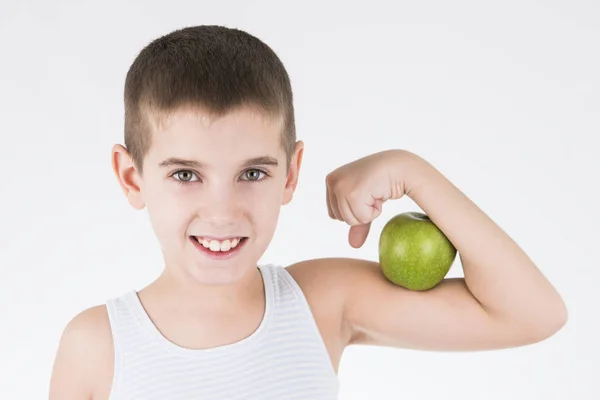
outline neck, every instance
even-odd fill
[[[247,272],[236,281],[228,283],[208,283],[200,282],[187,274],[181,273],[179,269],[166,267],[161,275],[151,284],[146,288],[146,292],[151,292],[153,297],[155,296],[169,302],[173,301],[178,307],[189,308],[193,310],[220,311],[231,310],[237,310],[262,299],[264,291],[261,273],[257,268],[249,268]]]

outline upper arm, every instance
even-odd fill
[[[55,358],[50,381],[49,400],[89,400],[93,399],[94,386],[98,377],[98,372],[100,368],[106,365],[106,358],[112,355],[112,342],[110,334],[110,326],[105,306],[96,306],[83,311],[70,320],[62,332]]]
[[[434,288],[426,291],[411,291],[394,284],[385,278],[378,263],[364,260],[346,259],[324,259],[318,261],[336,277],[336,281],[343,287],[343,323],[349,333],[348,345],[355,344],[362,344],[426,350],[457,351],[496,349],[523,345],[539,339],[525,327],[504,321],[489,314],[471,293],[462,278],[446,279]]]

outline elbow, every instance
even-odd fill
[[[563,328],[567,324],[568,318],[568,311],[565,302],[561,299],[559,299],[558,304],[551,318],[549,318],[551,322],[548,330],[549,332],[549,336],[553,335]]]
[[[540,342],[550,338],[560,331],[567,323],[569,317],[567,308],[563,300],[559,299],[556,306],[547,308],[534,320],[538,321],[531,327],[529,335],[532,343]]]
[[[555,305],[546,307],[535,315],[531,315],[528,317],[523,316],[517,319],[511,319],[511,323],[506,320],[506,325],[511,333],[508,336],[512,346],[518,347],[536,344],[552,337],[560,331],[566,324],[568,320],[568,312],[566,306],[562,300]]]

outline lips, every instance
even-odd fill
[[[216,256],[224,255],[237,252],[243,245],[247,239],[247,237],[238,237],[220,238],[197,236],[193,236],[192,239],[199,249],[208,254]]]
[[[203,237],[195,237],[199,244],[208,249],[214,252],[222,251],[223,252],[228,251],[235,248],[243,238],[241,237],[234,237],[220,240],[216,239],[211,239]]]

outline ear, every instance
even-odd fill
[[[135,209],[140,210],[145,207],[141,189],[141,179],[140,175],[136,169],[132,158],[128,151],[121,145],[117,144],[113,146],[112,153],[112,167],[121,188],[128,200],[128,201]]]
[[[295,150],[290,162],[289,170],[287,178],[283,196],[282,205],[286,205],[292,200],[298,181],[302,160],[304,148],[304,144],[302,141],[298,141],[296,144]]]

